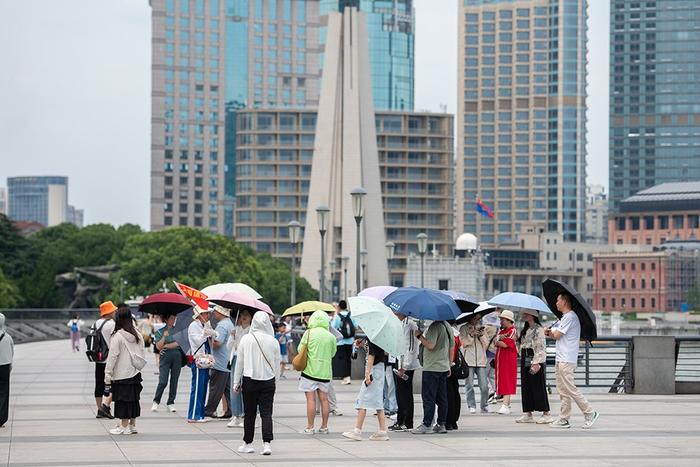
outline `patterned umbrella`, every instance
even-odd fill
[[[407,349],[407,342],[404,336],[403,331],[402,323],[389,308],[376,298],[356,296],[348,299],[349,305],[353,318],[358,324],[369,340],[376,345],[393,356],[399,356],[405,353]]]

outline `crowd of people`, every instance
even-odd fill
[[[507,309],[484,316],[475,313],[466,323],[458,325],[453,321],[433,321],[426,326],[400,313],[395,314],[401,322],[406,353],[392,356],[369,339],[358,337],[358,327],[345,301],[338,302],[336,314],[317,310],[295,322],[291,318],[275,323],[275,317],[262,311],[230,310],[217,304],[207,309],[194,307],[193,318],[187,329],[187,350],[174,337],[175,315],[168,316],[150,335],[136,324],[129,307],[106,302],[100,306],[100,317],[90,329],[87,351],[101,356],[95,360],[95,398],[98,418],[116,418],[121,421],[109,432],[116,435],[137,433],[136,420],[140,415],[141,371],[145,364],[145,346],[150,343],[158,356],[158,381],[151,410],[158,411],[165,388],[169,387],[166,409],[174,413],[181,368],[189,365],[192,375],[187,422],[202,423],[214,419],[231,419],[227,426],[243,428],[243,442],[238,452],[252,453],[256,416],[260,414],[264,456],[272,453],[274,397],[277,383],[284,375],[288,362],[300,371],[298,389],[305,394],[307,422],[302,432],[309,435],[328,435],[330,415],[342,415],[335,396],[334,379],[343,384],[352,384],[353,359],[364,356],[363,376],[355,401],[356,418],[352,429],[341,434],[351,440],[362,441],[367,414],[376,415],[377,429],[367,439],[375,441],[389,441],[389,432],[442,433],[459,429],[462,400],[460,380],[464,379],[465,397],[470,416],[478,411],[474,381],[479,388],[479,412],[488,413],[492,403],[500,404],[496,414],[511,415],[511,398],[517,391],[519,362],[522,414],[514,422],[544,424],[557,428],[569,428],[572,402],[576,403],[585,416],[584,428],[590,428],[599,416],[576,387],[573,375],[577,363],[581,326],[576,313],[572,311],[572,298],[563,292],[556,301],[563,318],[550,327],[543,327],[538,312],[526,310],[520,313],[523,326],[518,333],[515,314]],[[556,388],[562,401],[558,418],[551,417],[546,375],[547,369],[546,338],[554,339],[556,348],[555,364]],[[416,370],[421,370],[422,419],[414,426],[413,381]],[[300,338],[292,333],[294,325],[306,328]]]

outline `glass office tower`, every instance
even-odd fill
[[[700,56],[700,2],[693,0],[630,1],[616,0],[611,2],[610,31],[610,76],[609,189],[611,210],[617,211],[620,201],[643,189],[665,182],[700,180]]]
[[[587,0],[460,0],[459,43],[457,135],[457,229],[466,232],[476,233],[485,247],[510,242],[526,223],[535,222],[550,231],[561,232],[566,241],[582,241],[585,219],[586,37]],[[474,207],[477,197],[493,209],[494,218],[481,216]]]

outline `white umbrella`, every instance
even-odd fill
[[[244,283],[221,283],[208,286],[202,289],[201,292],[208,296],[209,300],[216,299],[225,294],[231,292],[248,296],[255,299],[261,299],[262,297],[256,290]]]
[[[371,297],[350,297],[348,301],[352,316],[370,341],[388,353],[393,356],[399,356],[405,353],[407,349],[407,343],[403,333],[403,327],[401,322],[390,309],[380,301]]]

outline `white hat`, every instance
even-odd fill
[[[197,319],[202,313],[209,313],[209,310],[207,309],[203,309],[196,305],[193,308],[193,319]]]
[[[528,314],[533,316],[539,318],[539,312],[536,310],[527,309],[523,309],[522,312],[524,314]]]
[[[212,310],[221,314],[227,317],[230,317],[230,309],[224,307],[220,305],[217,304],[213,306]]]
[[[514,323],[514,315],[512,311],[508,310],[503,310],[498,317],[506,319]]]

